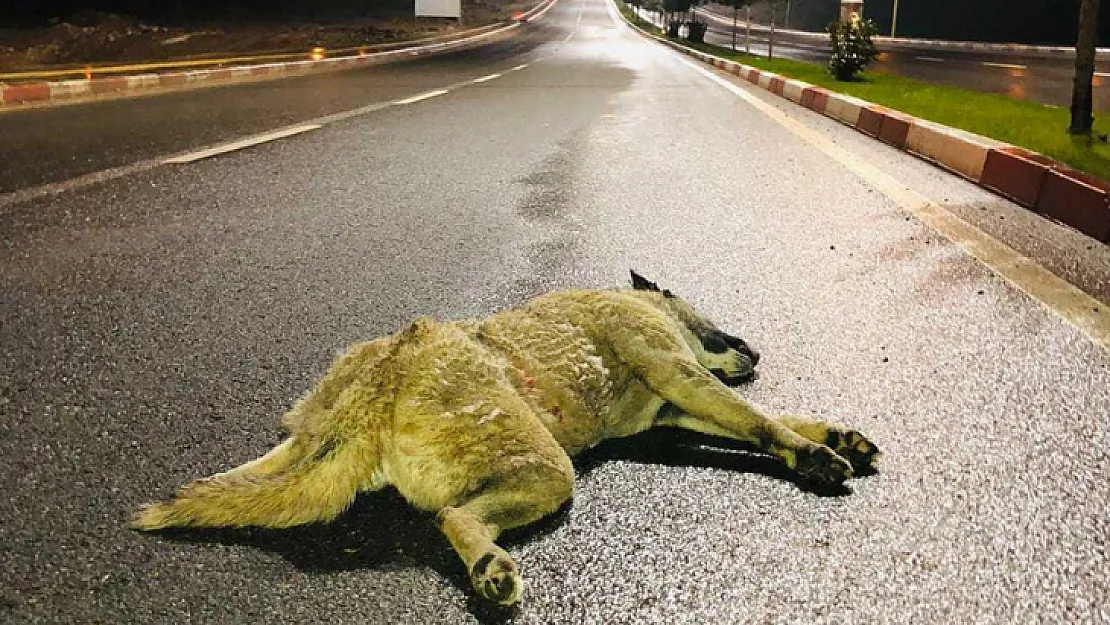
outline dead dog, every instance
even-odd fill
[[[872,470],[879,448],[858,432],[806,418],[764,415],[728,387],[751,378],[760,355],[742,340],[721,331],[680,298],[632,272],[633,289],[557,291],[482,320],[439,322],[424,317],[392,336],[354,345],[334,363],[323,379],[283,417],[289,438],[264,456],[236,468],[183,486],[173,501],[151,505],[138,513],[131,526],[144,530],[178,527],[258,526],[276,528],[333,520],[362,492],[393,486],[415,507],[437,513],[438,524],[466,566],[477,593],[492,601],[508,605],[520,601],[524,586],[514,560],[494,541],[503,530],[529,524],[556,510],[572,496],[574,471],[569,457],[606,439],[632,435],[661,424],[744,441],[779,459],[800,476],[819,485],[839,485],[855,473]]]

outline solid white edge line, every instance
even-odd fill
[[[499,73],[496,73],[472,80],[473,83],[478,84],[493,80],[502,76],[503,75]]]
[[[222,144],[213,147],[168,158],[161,160],[162,164],[184,164],[268,142],[307,132],[321,128],[320,124],[302,124]]]
[[[449,93],[449,91],[445,89],[440,89],[420,94],[404,99],[394,101],[394,105],[403,105],[410,104]]]

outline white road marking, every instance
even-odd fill
[[[924,56],[917,56],[916,59],[922,61],[941,63],[945,62],[945,60],[940,58]]]
[[[1015,69],[1024,70],[1029,68],[1025,65],[1003,63],[985,62],[980,63],[984,66],[1006,69]]]
[[[544,9],[538,13],[527,20],[525,20],[529,22],[534,21],[539,19],[550,10],[554,7],[557,2],[553,2],[553,3],[549,5]]]
[[[1094,75],[1100,77],[1110,77],[1110,73],[1104,72],[1094,72]]]
[[[449,93],[449,91],[445,89],[440,89],[420,94],[404,99],[394,101],[394,104],[399,105],[405,105],[414,103]]]
[[[495,73],[480,78],[474,79],[472,82],[477,84],[486,82],[498,78],[503,75],[499,73]]]
[[[321,128],[320,124],[302,124],[222,144],[209,148],[172,157],[161,160],[162,164],[184,164],[268,142],[292,136]]]
[[[510,69],[509,71],[519,71],[524,69],[528,67],[529,65],[528,63],[524,63],[516,66]]]
[[[959,246],[989,269],[1066,321],[1103,349],[1110,350],[1110,318],[1101,302],[1000,241],[981,231],[909,187],[880,168],[843,148],[826,135],[813,129],[737,85],[678,55],[679,60],[739,97],[851,171],[937,232]]]

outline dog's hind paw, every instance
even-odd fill
[[[822,445],[814,445],[810,450],[799,450],[796,471],[800,478],[815,485],[825,487],[840,485],[854,474],[853,468],[849,461],[838,455],[829,448]]]
[[[830,428],[826,445],[849,461],[856,475],[869,475],[876,472],[875,467],[882,454],[878,447],[861,433],[855,430],[836,430]]]
[[[502,605],[511,605],[519,602],[523,595],[523,581],[513,560],[506,554],[498,554],[491,551],[483,555],[473,566],[470,575],[474,587],[478,593],[487,599]]]

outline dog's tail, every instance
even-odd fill
[[[331,521],[348,508],[359,491],[374,487],[379,464],[377,451],[364,442],[355,440],[327,441],[311,445],[301,442],[294,436],[265,456],[231,471],[195,481],[183,487],[172,501],[150,505],[139,511],[129,526],[134,529],[153,530],[175,527],[234,527],[251,526],[280,528],[320,521]]]

